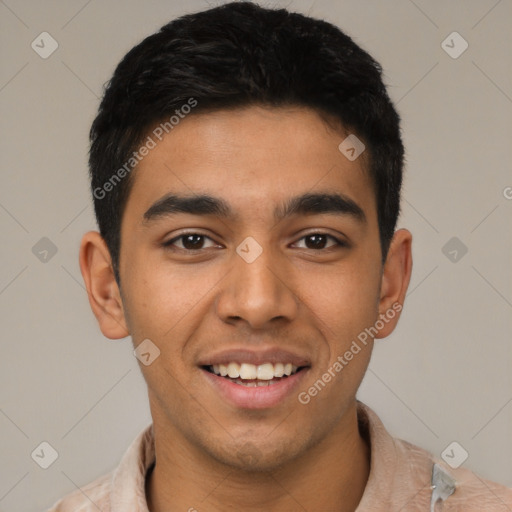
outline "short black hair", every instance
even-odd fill
[[[346,34],[330,23],[283,9],[269,9],[247,2],[231,2],[201,12],[185,15],[170,22],[129,51],[119,64],[105,88],[104,95],[90,132],[89,170],[96,216],[100,232],[110,251],[116,281],[120,283],[119,269],[121,220],[133,179],[132,169],[136,167],[143,141],[149,141],[148,133],[160,123],[167,133],[179,119],[178,114],[240,108],[256,105],[270,107],[308,107],[314,109],[326,120],[333,120],[347,132],[354,133],[366,146],[366,166],[375,189],[382,256],[384,262],[399,214],[404,150],[400,135],[400,120],[383,83],[381,66]]]

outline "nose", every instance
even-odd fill
[[[293,291],[293,285],[290,281],[290,277],[283,264],[279,265],[277,259],[271,255],[271,250],[263,249],[262,253],[252,262],[246,261],[236,253],[233,254],[233,265],[216,300],[216,313],[226,323],[245,322],[253,329],[263,329],[267,327],[273,327],[278,320],[285,321],[291,321],[296,317],[298,308],[298,298]]]

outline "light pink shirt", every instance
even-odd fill
[[[466,469],[453,469],[442,461],[434,458],[426,451],[407,442],[391,437],[376,414],[362,403],[358,403],[358,415],[361,433],[369,440],[371,448],[371,466],[369,478],[362,498],[356,512],[403,512],[430,511],[432,491],[432,469],[435,462],[456,481],[455,492],[434,510],[446,512],[512,512],[512,489],[480,478]],[[149,512],[145,495],[145,475],[155,460],[155,452],[152,425],[148,425],[134,440],[123,457],[117,469],[72,493],[56,503],[48,512]]]

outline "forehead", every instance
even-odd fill
[[[357,202],[370,218],[376,215],[375,198],[372,184],[365,167],[367,158],[364,153],[354,160],[348,158],[338,147],[350,134],[344,130],[331,128],[315,111],[305,108],[275,108],[249,107],[244,109],[216,111],[209,113],[195,113],[184,118],[159,140],[151,131],[149,135],[154,141],[154,146],[137,166],[132,177],[133,181],[125,212],[135,210],[139,218],[158,199],[170,193],[178,193],[182,195],[201,194],[224,198],[231,206],[234,212],[246,211],[256,215],[274,214],[276,205],[291,197],[308,193],[333,191]]]

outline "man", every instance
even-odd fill
[[[403,158],[398,116],[387,95],[378,64],[335,26],[300,15],[240,1],[177,19],[135,47],[123,58],[108,86],[91,130],[90,180],[100,232],[86,233],[81,244],[80,263],[91,305],[104,336],[115,339],[131,335],[147,386],[153,423],[137,437],[116,470],[58,502],[53,511],[153,512],[198,511],[277,511],[512,510],[512,491],[462,469],[454,470],[421,449],[389,436],[376,415],[355,397],[369,362],[374,339],[389,336],[398,321],[411,275],[411,233],[397,229]]]

